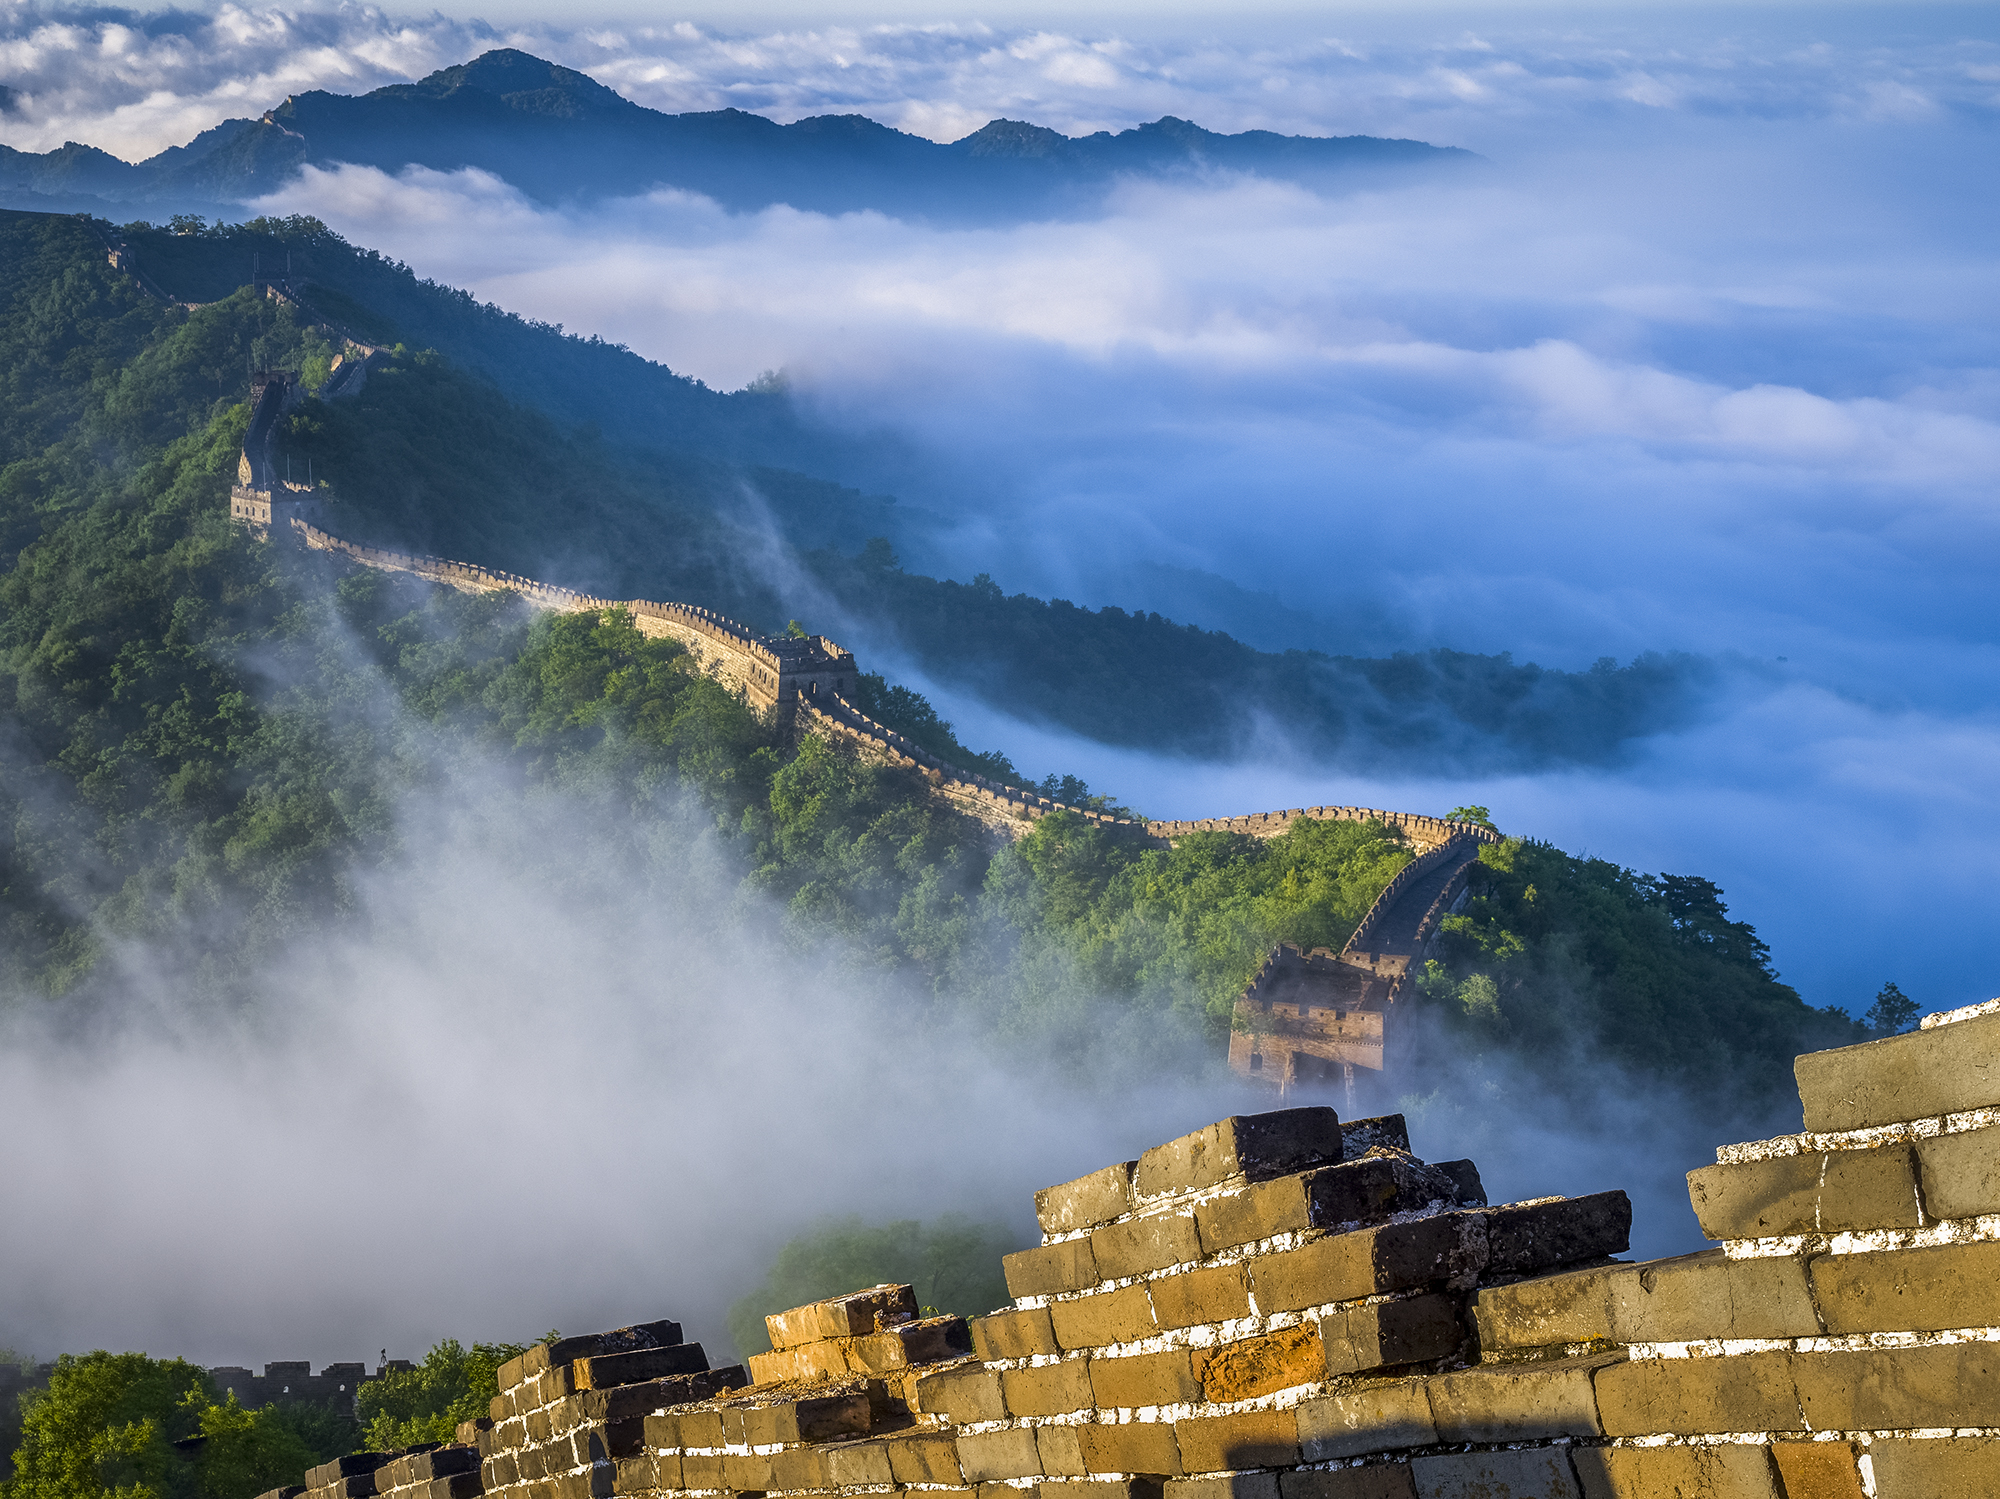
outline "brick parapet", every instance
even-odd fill
[[[903,1492],[1019,1499],[1462,1499],[1484,1494],[1639,1499],[1654,1495],[1922,1499],[2000,1493],[2000,1242],[1841,1254],[1811,1244],[1784,1255],[1738,1258],[1719,1249],[1641,1265],[1623,1262],[1631,1211],[1621,1192],[1488,1206],[1468,1161],[1429,1165],[1411,1154],[1400,1117],[1342,1121],[1328,1108],[1233,1117],[1036,1195],[1043,1244],[1005,1259],[1011,1305],[966,1324],[922,1317],[908,1287],[880,1286],[769,1318],[775,1351],[752,1365],[783,1376],[751,1384],[740,1369],[585,1390],[594,1369],[643,1371],[665,1353],[600,1355],[567,1340],[509,1365],[488,1420],[459,1429],[480,1459],[481,1491],[514,1499],[779,1495],[834,1499]],[[462,1455],[382,1458],[358,1479],[317,1470],[311,1499],[472,1499]],[[2000,1130],[1937,1128],[1916,1138],[1964,1141],[1963,1181],[2000,1182]],[[1967,1025],[1965,1075],[1992,1072],[1980,1109],[2000,1109],[1996,1037]],[[1897,1213],[1894,1190],[1856,1179],[1864,1211]],[[896,1366],[857,1369],[846,1360],[896,1347],[907,1356]],[[1865,1070],[1895,1059],[1880,1051],[1819,1064]]]

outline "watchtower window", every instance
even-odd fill
[[[1263,1059],[1260,1053],[1253,1053],[1249,1060],[1249,1069],[1253,1072],[1262,1071]]]

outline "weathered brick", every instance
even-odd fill
[[[657,1459],[651,1453],[619,1460],[614,1466],[612,1487],[615,1494],[625,1495],[645,1492],[660,1487]]]
[[[1920,1140],[1916,1146],[1927,1212],[1934,1218],[1953,1219],[2000,1212],[2000,1127],[1989,1127]]]
[[[1325,1379],[1328,1365],[1318,1325],[1309,1321],[1269,1334],[1224,1345],[1201,1354],[1199,1368],[1200,1390],[1210,1402],[1230,1403]]]
[[[516,1459],[512,1453],[497,1453],[482,1464],[481,1476],[484,1488],[494,1490],[513,1484],[517,1477]]]
[[[1410,1470],[1406,1463],[1396,1462],[1331,1470],[1297,1470],[1279,1474],[1281,1499],[1415,1499],[1415,1490]]]
[[[1586,1499],[1736,1499],[1786,1499],[1777,1488],[1767,1449],[1761,1445],[1741,1445],[1573,1448],[1570,1455]]]
[[[645,1427],[649,1441],[657,1441],[657,1445],[704,1448],[720,1446],[724,1440],[721,1412],[708,1410],[647,1417]]]
[[[1421,1206],[1436,1196],[1425,1173],[1402,1159],[1386,1156],[1365,1158],[1247,1186],[1243,1191],[1206,1202],[1196,1210],[1202,1245],[1207,1254],[1285,1233],[1378,1221],[1392,1213]]]
[[[1490,1499],[1495,1496],[1530,1496],[1534,1499],[1580,1499],[1580,1490],[1570,1464],[1567,1447],[1555,1447],[1517,1451],[1455,1454],[1413,1458],[1410,1465],[1417,1499]]]
[[[1690,1197],[1704,1234],[1711,1239],[1739,1239],[1783,1236],[1805,1232],[1919,1226],[1914,1150],[1904,1143],[1872,1149],[1808,1154],[1704,1167],[1688,1173]]]
[[[887,1443],[880,1440],[831,1445],[825,1449],[829,1487],[854,1487],[885,1486],[895,1482]]]
[[[1002,1311],[970,1320],[968,1324],[977,1356],[986,1361],[1001,1361],[1056,1353],[1058,1349],[1048,1308]]]
[[[1319,1320],[1328,1375],[1356,1374],[1383,1367],[1428,1361],[1449,1355],[1466,1340],[1454,1298],[1434,1293],[1398,1301],[1385,1302],[1328,1314]]]
[[[1374,1148],[1386,1148],[1407,1152],[1411,1149],[1405,1116],[1399,1113],[1342,1121],[1341,1130],[1345,1158],[1354,1159]]]
[[[958,1458],[966,1481],[974,1483],[1042,1475],[1042,1470],[1034,1429],[1025,1426],[991,1432],[963,1434],[958,1437]]]
[[[2000,1243],[1990,1241],[1888,1252],[1818,1256],[1809,1265],[1812,1282],[1829,1334],[1899,1331],[1933,1331],[2000,1324]]]
[[[1854,1446],[1840,1442],[1779,1442],[1772,1445],[1772,1457],[1788,1499],[1865,1499]]]
[[[2000,1492],[2000,1441],[1982,1437],[1931,1439],[1877,1438],[1867,1449],[1875,1477],[1877,1493],[1885,1499],[1989,1499]]]
[[[840,1375],[850,1372],[843,1344],[835,1339],[748,1356],[747,1361],[752,1381],[758,1384],[780,1384]]]
[[[774,1349],[782,1349],[831,1338],[864,1336],[878,1330],[881,1326],[917,1318],[919,1307],[911,1285],[889,1283],[766,1316],[765,1321]]]
[[[772,1454],[770,1460],[774,1488],[785,1490],[818,1490],[829,1487],[826,1456],[824,1450],[808,1446],[795,1446]]]
[[[1732,1261],[1719,1249],[1636,1266],[1612,1279],[1614,1337],[1623,1342],[1691,1341],[1709,1338],[1734,1339],[1811,1337],[1820,1331],[1801,1260],[1784,1256]]]
[[[682,1479],[684,1487],[694,1490],[717,1490],[725,1487],[723,1461],[721,1454],[692,1454],[684,1453],[682,1457]],[[882,1483],[888,1483],[886,1457],[882,1462]]]
[[[1485,1366],[1431,1377],[1428,1390],[1439,1442],[1503,1444],[1566,1436],[1601,1436],[1592,1376],[1619,1356],[1600,1356]]]
[[[1164,1499],[1279,1499],[1278,1476],[1270,1472],[1231,1474],[1206,1474],[1193,1477],[1169,1480],[1164,1486]]]
[[[1235,1264],[1188,1271],[1149,1281],[1147,1287],[1159,1327],[1169,1329],[1230,1321],[1247,1317],[1250,1311],[1248,1285],[1243,1265]]]
[[[1104,1168],[1072,1181],[1043,1189],[1035,1197],[1038,1219],[1045,1234],[1064,1233],[1092,1227],[1124,1215],[1131,1209],[1131,1181],[1136,1162],[1127,1162]]]
[[[1082,1476],[1088,1471],[1078,1435],[1080,1428],[1070,1425],[1045,1425],[1035,1429],[1042,1472],[1050,1476]]]
[[[1199,1260],[1203,1251],[1192,1213],[1151,1214],[1093,1230],[1089,1237],[1098,1277],[1106,1280],[1132,1277]]]
[[[1629,1247],[1631,1204],[1624,1191],[1611,1191],[1573,1198],[1481,1209],[1486,1225],[1488,1273],[1533,1273],[1625,1252]]]
[[[435,1477],[422,1489],[425,1499],[476,1499],[484,1490],[478,1472],[460,1472]]]
[[[595,1461],[604,1458],[615,1460],[636,1456],[645,1449],[643,1417],[630,1417],[604,1423],[595,1438],[602,1450],[592,1452],[590,1460]]]
[[[1006,1415],[999,1371],[969,1366],[922,1376],[916,1381],[914,1410],[927,1414],[941,1414],[960,1425],[1002,1419]]]
[[[1833,1132],[1934,1117],[2000,1104],[2000,1015],[1991,1015],[1839,1049],[1800,1056],[1793,1063],[1808,1132]]]
[[[1291,1250],[1251,1260],[1250,1275],[1258,1306],[1266,1312],[1298,1309],[1448,1281],[1469,1283],[1486,1263],[1485,1222],[1479,1212],[1464,1212],[1332,1235]]]
[[[1798,1430],[1805,1426],[1793,1388],[1793,1355],[1784,1351],[1721,1357],[1636,1360],[1611,1364],[1595,1374],[1599,1418],[1607,1435],[1615,1437],[1668,1433],[1695,1434],[1741,1431]]]
[[[871,1407],[868,1391],[859,1385],[840,1392],[747,1409],[742,1412],[744,1439],[755,1446],[782,1443],[817,1443],[864,1435],[869,1430]]]
[[[1430,1163],[1433,1170],[1439,1172],[1451,1183],[1454,1202],[1468,1206],[1487,1206],[1487,1198],[1481,1177],[1475,1162],[1467,1158],[1449,1161]]]
[[[897,1325],[866,1336],[837,1340],[845,1354],[848,1368],[859,1373],[883,1373],[964,1356],[973,1351],[970,1333],[962,1317],[936,1317]]]
[[[1134,1196],[1139,1201],[1220,1184],[1234,1177],[1256,1182],[1343,1160],[1343,1149],[1337,1116],[1331,1108],[1301,1108],[1228,1118],[1143,1153],[1134,1171]]]
[[[1009,1414],[1016,1417],[1057,1415],[1090,1408],[1093,1403],[1089,1371],[1090,1359],[1078,1358],[1054,1364],[1011,1369],[1001,1372],[1003,1394]]]
[[[496,1372],[497,1387],[503,1392],[508,1391],[521,1382],[526,1375],[525,1360],[525,1353],[504,1362]]]
[[[1541,1277],[1476,1291],[1471,1307],[1480,1347],[1490,1352],[1607,1341],[1614,1339],[1615,1282],[1636,1273],[1636,1267],[1618,1266],[1588,1269]]]
[[[663,1490],[674,1490],[693,1486],[685,1482],[684,1460],[679,1453],[653,1454],[653,1460],[657,1486]]]
[[[526,1419],[528,1441],[535,1443],[545,1443],[550,1440],[553,1434],[552,1415],[550,1409],[544,1408],[530,1413]]]
[[[1098,1357],[1090,1360],[1090,1383],[1095,1406],[1106,1409],[1134,1409],[1202,1399],[1202,1387],[1193,1370],[1193,1355],[1185,1349],[1127,1357]]]
[[[521,1481],[532,1482],[546,1477],[548,1473],[547,1448],[539,1445],[526,1448],[516,1454],[517,1471]]]
[[[1287,1466],[1301,1461],[1295,1409],[1243,1411],[1217,1417],[1187,1418],[1174,1424],[1183,1469],[1188,1472],[1213,1472],[1241,1468]]]
[[[1163,1483],[1160,1477],[1147,1475],[1136,1475],[1118,1479],[1091,1478],[1045,1486],[1045,1499],[1163,1499]]]
[[[1814,1430],[1871,1430],[2000,1425],[2000,1344],[1965,1343],[1922,1347],[1793,1354],[1792,1375],[1805,1419],[1799,1424]]]
[[[1100,1347],[1149,1337],[1158,1330],[1144,1283],[1051,1304],[1049,1308],[1056,1342],[1064,1350]]]
[[[1425,1380],[1398,1381],[1350,1385],[1331,1391],[1326,1397],[1301,1403],[1295,1410],[1304,1461],[1318,1462],[1431,1445],[1438,1440]]]
[[[694,1343],[582,1358],[571,1364],[577,1391],[601,1389],[655,1380],[668,1376],[706,1371],[708,1364],[702,1344]]]
[[[942,1435],[921,1435],[892,1438],[886,1442],[891,1471],[896,1482],[903,1484],[958,1484],[963,1480],[954,1437]]]
[[[723,1457],[723,1479],[727,1486],[738,1491],[763,1491],[775,1487],[771,1466],[771,1456],[762,1454],[729,1452]]]
[[[1118,1424],[1086,1424],[1076,1428],[1085,1464],[1091,1474],[1127,1473],[1172,1476],[1183,1472],[1173,1426],[1155,1421]]]
[[[1100,1280],[1093,1255],[1091,1238],[1087,1236],[1016,1252],[1002,1257],[1003,1270],[1010,1295],[1016,1298],[1050,1295],[1080,1290],[1096,1285]]]
[[[496,1429],[516,1414],[514,1402],[509,1391],[502,1392],[489,1400],[489,1418],[496,1424]]]

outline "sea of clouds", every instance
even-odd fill
[[[1126,184],[1078,220],[950,230],[868,214],[731,213],[672,189],[591,205],[537,203],[480,173],[316,171],[259,208],[302,213],[512,309],[614,339],[721,387],[778,368],[815,421],[888,439],[877,469],[849,474],[923,513],[899,539],[913,567],[1227,626],[1264,645],[1371,651],[1450,645],[1573,667],[1656,648],[1739,656],[1759,668],[1702,726],[1636,746],[1627,765],[1480,780],[1353,776],[1271,739],[1237,765],[1197,764],[1077,742],[899,664],[894,640],[863,640],[871,660],[933,692],[969,742],[1079,774],[1162,817],[1333,801],[1427,810],[1480,801],[1507,827],[1636,867],[1717,878],[1810,1001],[1862,1008],[1885,978],[1937,1009],[1990,995],[1989,894],[2000,873],[1995,565],[2000,562],[2000,350],[1995,350],[2000,52],[1988,14],[1968,9],[1623,12],[1589,21],[1525,11],[1359,17],[1351,29],[908,24],[757,31],[710,21],[509,27],[373,11],[74,12],[0,8],[1,142],[29,150],[80,138],[136,158],[309,87],[356,92],[515,44],[666,110],[736,105],[785,118],[851,110],[943,140],[1004,114],[1079,133],[1177,114],[1213,128],[1404,135],[1481,152],[1479,172],[1331,194],[1250,179]],[[524,1303],[578,1324],[623,1318],[564,1280],[622,1213],[655,1223],[676,1286],[726,1272],[739,1240],[689,1241],[679,1203],[728,1197],[772,1233],[826,1206],[963,1205],[938,1183],[985,1141],[978,1192],[1020,1192],[1221,1114],[1233,1100],[1152,1094],[1107,1122],[990,1073],[886,1066],[864,1032],[812,1029],[844,991],[758,961],[747,982],[701,922],[655,909],[606,926],[596,890],[541,915],[507,871],[515,846],[466,835],[381,891],[427,891],[389,940],[307,966],[298,1001],[311,1024],[233,1050],[167,1028],[133,1038],[91,1085],[155,1104],[160,1126],[136,1154],[85,1133],[46,1155],[25,1200],[56,1203],[77,1170],[106,1169],[103,1215],[74,1233],[108,1268],[148,1202],[172,1225],[213,1213],[209,1241],[170,1245],[156,1281],[102,1309],[17,1218],[5,1255],[43,1276],[41,1338],[154,1314],[162,1344],[241,1311],[205,1266],[238,1263],[262,1221],[315,1234],[350,1306],[381,1305],[366,1204],[393,1204],[400,1246],[491,1206],[487,1161],[502,1158],[547,1225],[476,1240],[463,1301],[450,1299],[453,1238],[419,1252],[390,1320],[425,1334]],[[1590,1134],[1699,1162],[1626,1120],[1554,1142],[1525,1125],[1491,1142],[1510,1195],[1615,1184],[1641,1168],[1578,1143]],[[263,1219],[225,1211],[241,1191],[167,1173],[169,1141],[246,1140],[233,1185],[270,1183]],[[297,1114],[348,1121],[353,1156],[309,1191],[285,1176]],[[8,1096],[57,1118],[64,1076],[18,1060]],[[716,1023],[746,994],[793,993],[750,1034]],[[605,1285],[643,1287],[645,1246],[625,1233]],[[199,1288],[180,1322],[158,1309],[171,1286]],[[1197,573],[1243,590],[1233,605],[1188,584]],[[439,961],[477,951],[478,974]]]

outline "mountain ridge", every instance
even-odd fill
[[[1220,171],[1276,177],[1319,188],[1481,160],[1464,149],[1373,136],[1288,136],[1261,129],[1223,135],[1172,115],[1125,130],[1074,137],[1029,122],[998,118],[955,142],[937,143],[853,113],[810,116],[787,124],[736,108],[668,114],[639,104],[578,71],[505,47],[416,80],[349,96],[316,89],[292,95],[259,117],[227,121],[135,164],[78,141],[41,154],[0,146],[0,206],[103,213],[118,204],[203,213],[275,192],[309,166],[362,165],[395,172],[409,166],[488,171],[542,202],[635,195],[661,187],[700,192],[736,212],[781,204],[824,213],[869,209],[950,222],[1087,212],[1118,179],[1134,176],[1193,176]]]

